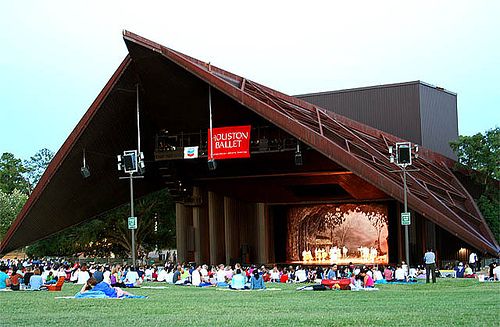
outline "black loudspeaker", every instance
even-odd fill
[[[401,164],[411,164],[411,151],[409,146],[404,145],[400,145],[398,148],[398,163]]]
[[[208,166],[209,170],[215,170],[217,168],[217,164],[215,160],[211,159],[213,160],[208,160]]]
[[[295,155],[295,165],[299,166],[303,165],[303,158],[301,152],[296,152]]]

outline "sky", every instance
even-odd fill
[[[0,13],[0,153],[9,152],[22,159],[27,159],[42,148],[59,149],[127,53],[121,32],[125,29],[164,45],[290,95],[419,80],[458,93],[459,134],[472,135],[500,125],[500,18],[500,1],[289,1],[196,1],[134,1],[124,0],[93,1],[25,0],[21,1],[3,1]]]

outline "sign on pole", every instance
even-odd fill
[[[137,229],[137,217],[128,217],[128,229]]]
[[[411,223],[411,219],[410,212],[404,212],[402,213],[401,214],[401,225],[410,225]]]

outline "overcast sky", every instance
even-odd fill
[[[57,151],[127,53],[121,33],[125,29],[192,56],[288,94],[296,94],[419,80],[444,88],[458,94],[459,133],[465,135],[471,135],[500,125],[500,1],[210,1],[25,1],[3,1],[0,14],[0,153],[11,152],[25,160],[43,147]]]

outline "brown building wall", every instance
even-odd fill
[[[434,87],[419,81],[411,82],[318,93],[298,95],[296,97],[326,109],[415,143],[419,144],[454,159],[455,157],[449,146],[449,142],[458,138],[458,124],[456,95],[443,89]]]

